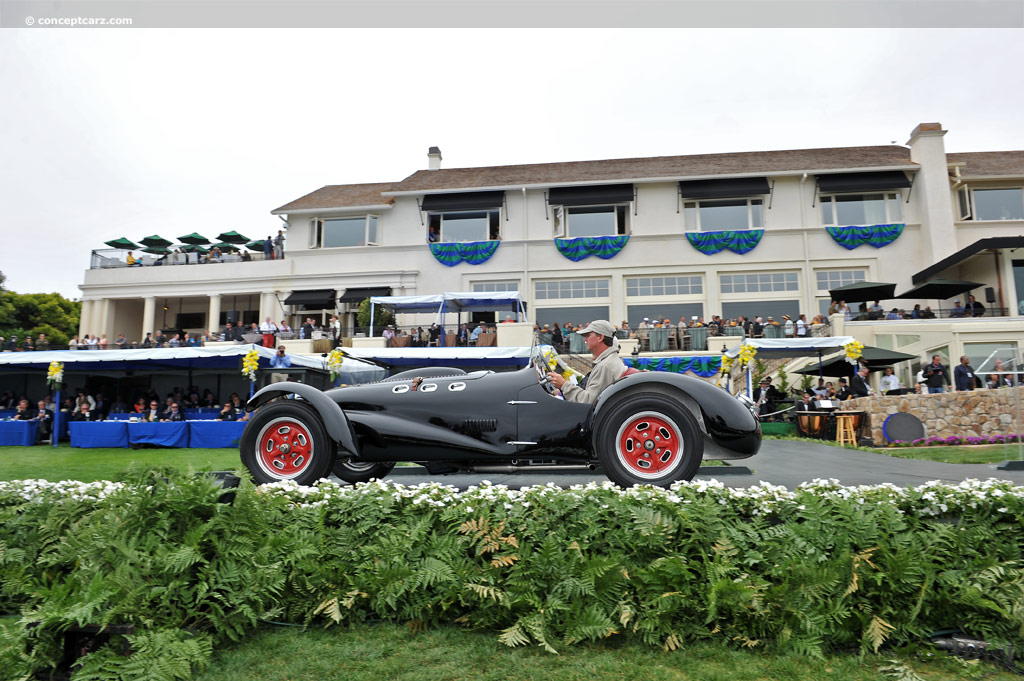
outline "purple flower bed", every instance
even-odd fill
[[[889,444],[895,447],[944,446],[979,445],[1015,443],[1021,440],[1024,436],[1020,434],[1007,434],[1005,435],[979,436],[952,436],[944,438],[935,436],[907,441],[894,441]]]

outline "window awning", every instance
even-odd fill
[[[562,187],[551,188],[548,193],[548,204],[553,205],[573,206],[582,205],[592,205],[626,203],[633,201],[634,197],[634,189],[632,184],[611,184],[609,185],[601,185]]]
[[[681,196],[685,199],[711,199],[766,195],[771,192],[767,177],[752,177],[746,178],[712,179],[688,181],[679,181]]]
[[[319,309],[333,309],[334,303],[335,289],[315,289],[317,290],[294,291],[285,299],[284,304],[289,305],[303,305],[310,308]]]
[[[1010,236],[1008,237],[990,237],[981,239],[921,271],[912,275],[911,281],[915,285],[922,283],[971,257],[989,250],[1012,249],[1024,248],[1024,236]]]
[[[485,192],[469,192],[434,194],[424,195],[421,205],[422,211],[447,211],[493,209],[499,208],[503,205],[504,191],[487,191]]]
[[[826,174],[817,176],[818,189],[821,193],[867,191],[909,188],[912,184],[903,171],[879,171],[877,172],[849,173]]]
[[[347,288],[342,296],[337,299],[339,303],[357,304],[368,298],[376,296],[390,296],[392,291],[391,287],[365,287],[363,288]]]

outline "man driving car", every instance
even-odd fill
[[[556,372],[548,372],[547,377],[553,386],[559,390],[567,401],[583,403],[595,403],[603,390],[622,377],[627,369],[618,354],[619,346],[614,337],[615,329],[608,320],[595,320],[578,332],[583,338],[587,348],[595,358],[593,368],[578,386],[574,384]]]

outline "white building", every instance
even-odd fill
[[[947,153],[939,123],[917,125],[906,145],[757,152],[443,169],[438,148],[429,149],[429,167],[397,182],[323,187],[272,211],[288,221],[285,260],[154,267],[96,267],[85,274],[81,333],[140,338],[157,328],[207,329],[231,319],[294,318],[309,309],[341,313],[348,328],[354,324],[353,304],[372,294],[408,295],[461,290],[520,290],[528,301],[531,321],[584,323],[596,317],[636,324],[644,317],[774,315],[805,313],[810,318],[828,308],[830,288],[862,280],[897,283],[897,293],[936,276],[982,283],[973,293],[1009,328],[1014,344],[1024,324],[1024,151]],[[909,300],[894,303],[909,310],[916,303],[949,308],[953,301]],[[707,255],[689,241],[708,238],[723,250]],[[834,238],[827,228],[861,227]],[[960,340],[945,348],[953,355],[963,351]],[[602,237],[586,241],[556,242],[556,238]],[[910,351],[935,349],[903,344]],[[876,340],[865,326],[865,343]]]

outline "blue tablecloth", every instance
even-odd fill
[[[111,413],[106,416],[107,420],[122,421],[127,421],[131,418],[140,416],[134,412],[129,412],[127,413]]]
[[[220,409],[211,409],[213,410],[186,409],[184,412],[185,416],[188,421],[201,420],[216,420],[220,413]]]
[[[170,447],[184,448],[189,446],[189,423],[183,422],[129,423],[127,425],[129,442],[133,444],[140,444],[144,443]]]
[[[69,423],[70,441],[71,447],[87,448],[128,447],[129,443],[128,436],[128,424],[124,421],[104,421],[102,422],[73,422]]]
[[[2,409],[0,412],[0,419],[3,419],[13,417],[17,413],[17,409]]]
[[[666,351],[668,344],[669,329],[665,328],[653,328],[649,330],[649,346],[651,352],[657,352]]]
[[[37,439],[39,422],[34,420],[28,420],[22,421],[6,421],[0,422],[0,446],[31,446],[35,444]]]
[[[575,332],[569,333],[569,352],[573,354],[583,354],[587,352],[585,341],[582,336]]]
[[[198,421],[189,421],[189,427],[190,433],[189,446],[193,448],[237,448],[247,422],[227,421],[215,421],[202,420]]]

